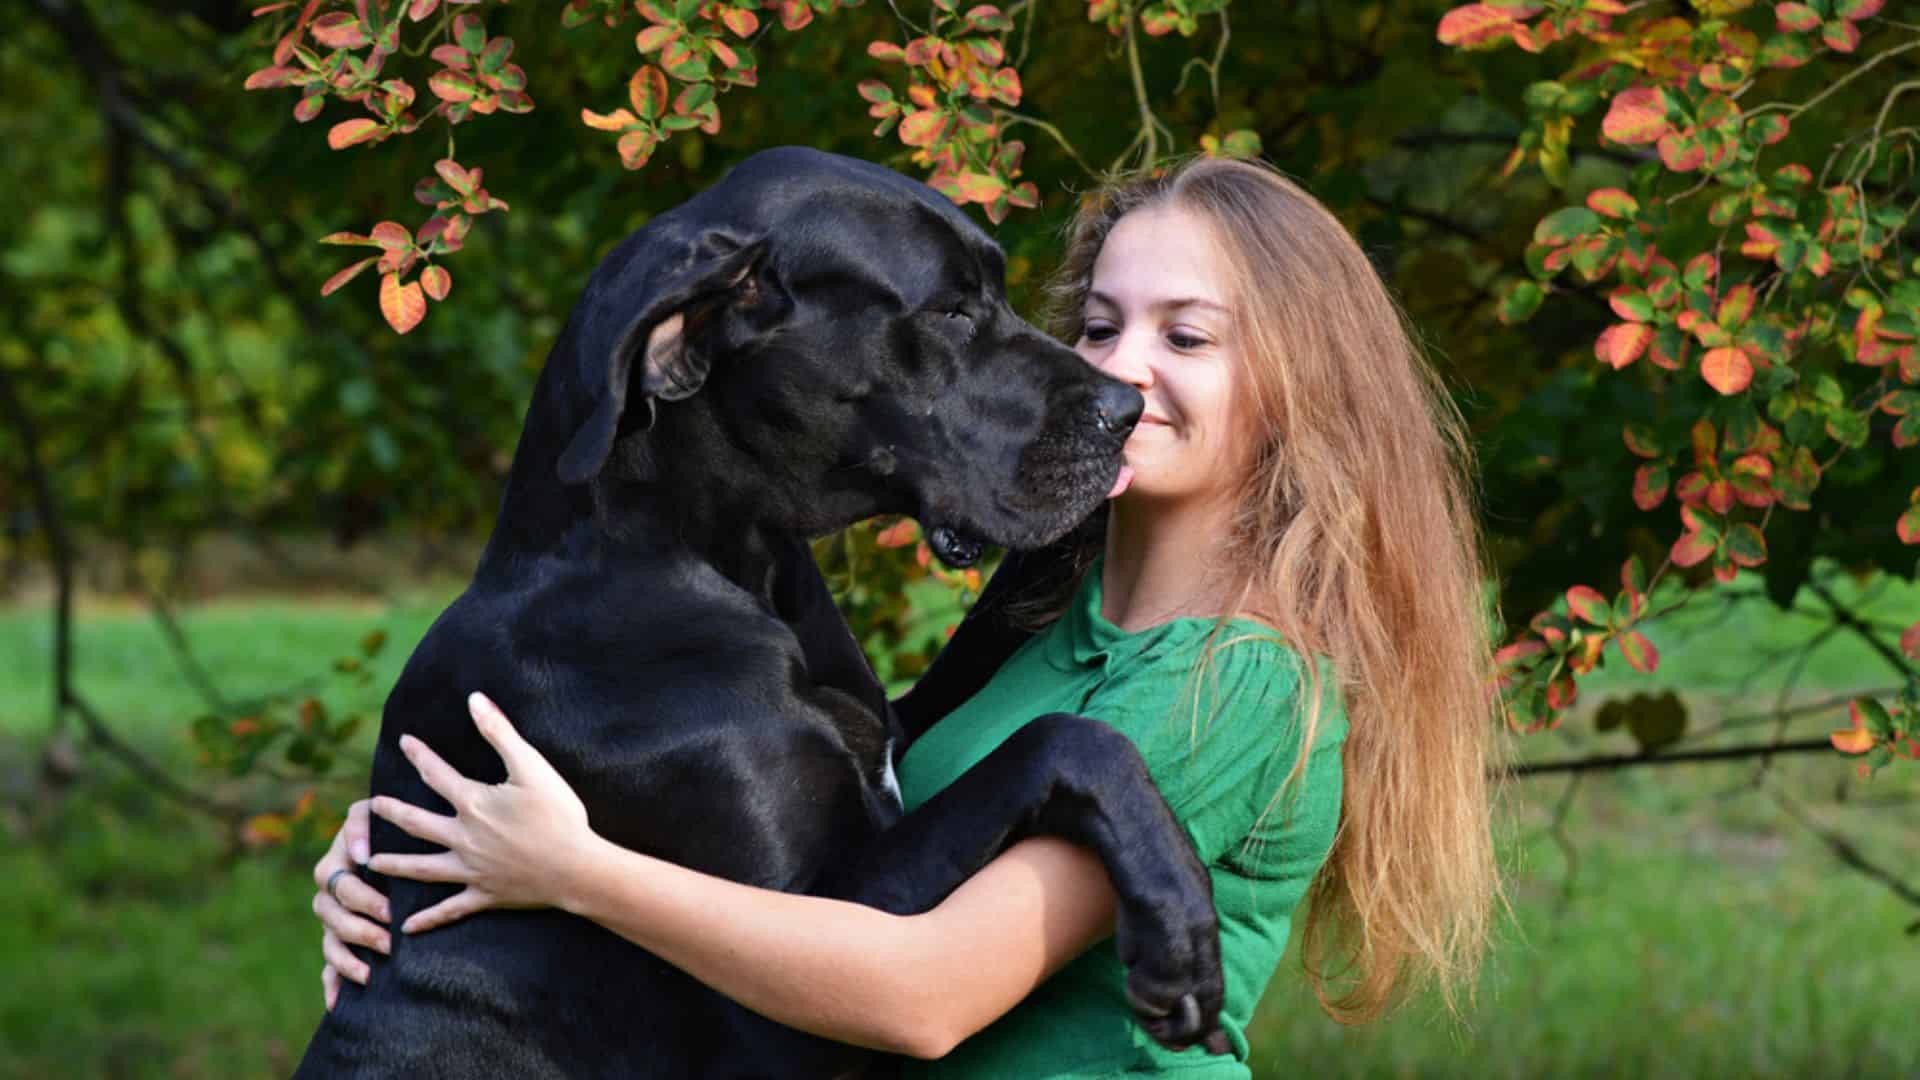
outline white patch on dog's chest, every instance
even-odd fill
[[[881,780],[882,788],[891,795],[897,805],[904,809],[904,802],[894,769],[892,753],[893,740],[889,739],[886,745],[883,756],[883,771]]]

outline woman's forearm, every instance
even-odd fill
[[[1027,841],[982,871],[929,914],[901,917],[849,902],[756,888],[698,873],[597,840],[573,860],[558,880],[560,907],[594,921],[647,949],[734,1000],[778,1022],[835,1040],[918,1057],[937,1057],[1008,1010],[1058,967],[1109,931],[1114,901],[1103,870],[1090,854],[1055,840]]]

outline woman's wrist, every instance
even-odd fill
[[[623,858],[645,858],[618,846],[589,830],[580,842],[570,845],[566,853],[559,859],[551,878],[553,893],[551,905],[572,915],[599,921],[604,916],[605,876]]]

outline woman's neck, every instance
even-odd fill
[[[1180,617],[1215,618],[1229,613],[1236,587],[1227,569],[1225,556],[1233,511],[1230,505],[1194,506],[1116,502],[1110,509],[1102,571],[1102,616],[1125,631],[1137,631]]]

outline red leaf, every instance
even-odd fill
[[[1641,510],[1652,510],[1663,502],[1669,488],[1669,471],[1664,464],[1646,464],[1635,470],[1632,499]]]
[[[320,295],[324,297],[330,295],[349,282],[367,267],[378,260],[380,256],[370,256],[340,270],[334,274],[321,286]]]
[[[318,43],[335,49],[354,49],[369,43],[371,39],[360,22],[353,14],[345,12],[331,12],[315,19],[309,26],[309,32]]]
[[[1487,3],[1474,3],[1453,9],[1444,15],[1437,28],[1437,38],[1442,44],[1470,49],[1494,46],[1513,33],[1516,21],[1513,15]]]
[[[752,11],[744,8],[727,8],[721,17],[726,26],[741,38],[749,37],[758,30],[759,20]]]
[[[1589,193],[1586,201],[1589,208],[1606,217],[1617,219],[1631,218],[1638,213],[1639,204],[1631,195],[1619,188],[1602,188]]]
[[[1657,669],[1659,661],[1659,652],[1641,632],[1628,630],[1622,633],[1616,638],[1620,651],[1628,664],[1637,671],[1644,673],[1652,673]]]
[[[1920,660],[1920,621],[1917,621],[1903,632],[1899,640],[1901,651],[1911,658]]]
[[[652,120],[658,119],[667,105],[668,89],[665,74],[658,68],[651,65],[645,65],[634,72],[629,81],[629,98],[635,112],[641,119]]]
[[[398,333],[405,334],[415,328],[424,317],[426,310],[426,301],[419,282],[410,282],[402,285],[397,273],[389,273],[382,280],[380,295],[380,308],[389,325]]]
[[[1602,123],[1603,134],[1613,141],[1628,145],[1636,145],[1654,142],[1668,133],[1669,129],[1659,91],[1650,87],[1636,87],[1622,92],[1615,96]]]
[[[1851,54],[1857,49],[1861,39],[1861,33],[1856,23],[1845,20],[1825,22],[1821,28],[1821,37],[1823,42],[1836,52],[1844,54]]]
[[[371,139],[382,130],[381,125],[373,119],[360,118],[339,122],[328,133],[328,143],[331,148],[337,150]]]
[[[391,221],[382,221],[373,227],[370,238],[381,247],[390,251],[404,250],[412,245],[412,235],[405,227]]]
[[[1610,609],[1603,594],[1588,586],[1580,585],[1568,589],[1566,595],[1569,611],[1576,616],[1594,626],[1605,627],[1609,624]]]
[[[1700,532],[1688,532],[1674,542],[1670,550],[1670,557],[1675,564],[1682,567],[1691,567],[1700,563],[1713,554],[1717,546],[1713,539]]]
[[[304,74],[301,69],[285,66],[272,66],[256,71],[248,76],[243,89],[250,90],[279,87],[289,85],[294,77]]]

